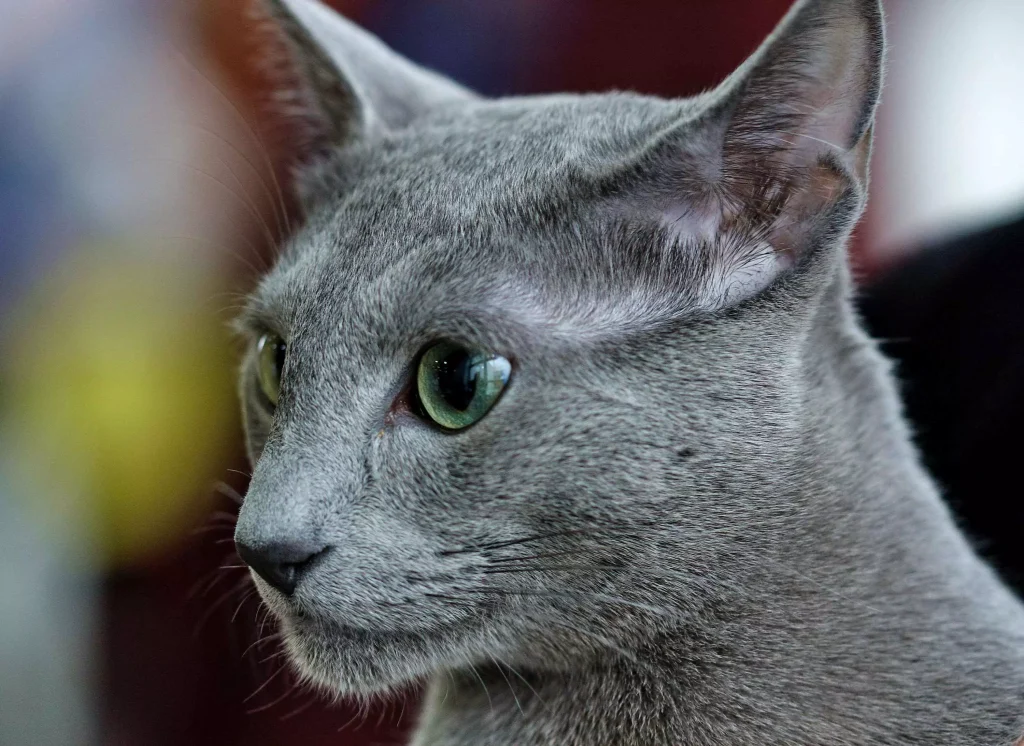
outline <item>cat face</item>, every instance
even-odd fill
[[[786,497],[805,453],[801,414],[809,406],[807,340],[829,341],[827,306],[845,273],[841,245],[862,205],[871,118],[878,90],[881,34],[878,4],[840,0],[800,3],[765,47],[719,90],[699,99],[671,101],[622,94],[485,101],[402,60],[338,16],[309,0],[269,3],[290,43],[315,143],[324,154],[302,179],[307,219],[253,295],[239,324],[250,341],[240,380],[253,477],[235,537],[265,601],[280,620],[291,656],[308,677],[337,691],[370,693],[438,671],[494,661],[540,669],[566,669],[609,652],[634,650],[690,616],[705,615],[779,526],[799,507]]]

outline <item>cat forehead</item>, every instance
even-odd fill
[[[560,295],[550,279],[572,284],[571,256],[577,253],[576,247],[553,237],[526,239],[480,228],[442,231],[404,230],[400,221],[389,221],[389,230],[364,231],[361,224],[326,217],[299,234],[287,252],[251,296],[244,319],[252,328],[269,327],[284,331],[302,328],[311,333],[332,333],[341,329],[345,335],[367,334],[377,337],[395,337],[454,318],[476,319],[508,328],[511,315],[540,325],[548,321],[548,301]]]
[[[340,149],[305,175],[304,181],[311,205],[303,231],[283,251],[282,265],[303,259],[327,265],[341,259],[350,274],[378,275],[414,250],[423,258],[453,250],[465,262],[515,259],[516,248],[525,248],[539,228],[548,233],[580,232],[580,223],[592,222],[596,205],[594,184],[604,172],[617,167],[661,129],[676,123],[698,105],[695,99],[671,102],[633,94],[539,96],[464,104],[434,112],[412,127]]]
[[[634,151],[655,134],[698,107],[697,100],[668,101],[632,94],[600,94],[592,95],[552,95],[469,102],[441,108],[422,117],[413,126],[376,136],[342,149],[311,172],[305,182],[316,204],[344,212],[350,220],[360,211],[373,215],[386,208],[392,222],[406,216],[417,218],[439,215],[471,220],[482,217],[499,219],[503,210],[518,214],[545,207],[543,202],[565,196],[581,180]]]
[[[314,197],[303,227],[284,247],[278,262],[255,295],[267,297],[267,305],[293,303],[315,283],[349,293],[390,273],[429,278],[434,282],[472,278],[474,271],[502,272],[514,265],[529,265],[532,252],[553,252],[552,243],[559,243],[560,255],[570,250],[568,242],[551,233],[570,232],[577,239],[589,205],[578,195],[578,177],[642,139],[649,132],[679,116],[680,104],[628,94],[579,96],[561,95],[475,103],[437,112],[414,127],[341,149],[304,176]]]

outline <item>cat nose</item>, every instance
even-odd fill
[[[271,543],[258,546],[252,546],[236,539],[236,550],[241,559],[266,582],[286,596],[292,596],[303,572],[311,565],[313,559],[326,551],[325,547],[300,543],[286,542]]]

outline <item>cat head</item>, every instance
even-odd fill
[[[251,342],[240,376],[252,477],[235,538],[303,673],[336,691],[369,693],[441,670],[494,660],[540,668],[566,668],[642,645],[669,625],[700,615],[756,561],[759,542],[783,540],[797,503],[793,478],[808,455],[807,411],[816,409],[814,361],[841,345],[847,277],[844,243],[864,204],[872,121],[880,89],[883,37],[879,0],[800,1],[765,44],[716,90],[692,99],[668,100],[623,93],[486,100],[410,63],[314,0],[266,0],[290,50],[299,85],[288,93],[308,123],[312,157],[298,180],[306,220],[251,297],[240,324]]]

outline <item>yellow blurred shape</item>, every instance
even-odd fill
[[[88,545],[100,561],[122,564],[143,561],[164,550],[195,522],[236,436],[232,345],[217,311],[209,281],[199,276],[210,267],[185,267],[182,262],[153,260],[153,252],[103,250],[84,250],[27,301],[9,331],[4,421],[17,454],[16,467],[44,521],[77,521]]]

